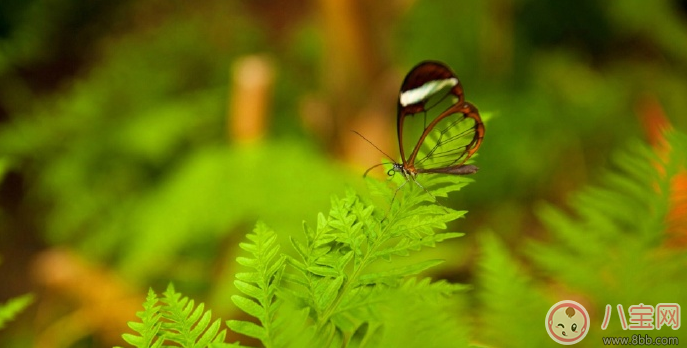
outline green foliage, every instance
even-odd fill
[[[275,332],[273,328],[274,316],[279,304],[275,296],[284,267],[285,256],[280,256],[278,260],[274,260],[279,250],[279,246],[275,244],[277,237],[275,233],[262,223],[258,223],[253,233],[247,236],[253,243],[241,243],[240,247],[252,254],[253,258],[239,257],[236,262],[244,266],[254,268],[254,272],[237,273],[234,284],[240,291],[253,299],[237,295],[232,297],[232,301],[245,312],[257,318],[260,322],[261,326],[246,321],[232,320],[228,322],[228,326],[233,330],[242,334],[260,339],[268,347],[273,347],[275,343]]]
[[[223,342],[226,334],[226,330],[220,330],[221,320],[217,319],[211,323],[211,311],[204,311],[204,304],[195,305],[194,301],[182,296],[170,285],[160,300],[151,288],[143,305],[144,310],[136,313],[142,322],[130,322],[128,326],[140,335],[128,334],[122,335],[125,341],[138,348],[150,347],[155,348],[175,346],[192,348],[211,347],[217,348],[224,347],[239,347],[239,345],[230,345]]]
[[[303,223],[304,241],[291,237],[291,245],[296,252],[296,257],[284,254],[280,256],[275,233],[260,222],[247,238],[253,243],[242,243],[241,248],[250,253],[252,258],[240,257],[236,261],[254,271],[237,274],[235,284],[240,291],[249,297],[234,296],[234,303],[247,313],[257,318],[261,324],[234,320],[227,323],[233,330],[258,339],[267,347],[311,346],[316,347],[373,347],[413,340],[426,346],[456,346],[457,342],[467,343],[460,330],[446,328],[447,323],[456,324],[446,316],[446,297],[465,288],[444,282],[432,283],[427,279],[420,281],[410,278],[438,264],[441,260],[426,260],[406,265],[397,258],[462,234],[436,231],[446,229],[446,223],[464,215],[465,211],[457,211],[435,204],[424,204],[435,199],[423,189],[411,182],[399,193],[389,211],[380,210],[351,191],[342,198],[333,196],[329,215],[319,214],[315,228]],[[427,176],[421,184],[436,196],[443,197],[465,185],[468,179],[445,176]],[[396,192],[383,183],[369,180],[371,188],[390,199]],[[381,260],[393,261],[381,270],[371,267]],[[294,338],[293,331],[302,333]]]
[[[551,340],[545,333],[542,325],[547,308],[546,298],[541,291],[537,290],[535,283],[514,257],[511,256],[505,246],[493,235],[489,234],[481,238],[481,256],[478,273],[480,309],[479,316],[483,327],[477,331],[479,340],[501,347],[538,347],[545,346]]]
[[[549,206],[542,207],[540,214],[551,235],[551,240],[530,242],[527,250],[528,262],[512,256],[504,244],[491,234],[482,239],[482,254],[478,276],[480,305],[478,338],[488,344],[511,347],[545,346],[550,340],[545,334],[542,322],[548,307],[561,300],[576,300],[585,306],[591,317],[591,328],[581,346],[593,346],[603,336],[625,335],[615,311],[611,315],[609,327],[606,331],[599,330],[606,305],[623,305],[626,312],[631,305],[645,304],[654,306],[660,303],[686,303],[687,297],[684,291],[687,281],[683,276],[683,269],[687,259],[683,245],[671,245],[671,235],[667,224],[673,211],[676,194],[678,173],[684,172],[687,161],[687,137],[680,133],[667,133],[669,151],[651,148],[644,144],[634,144],[614,157],[615,168],[604,175],[601,186],[586,189],[572,199],[571,214]],[[681,331],[671,331],[667,335],[664,328],[660,334],[687,339]]]
[[[34,301],[34,296],[30,294],[20,296],[16,297],[9,300],[5,303],[0,305],[0,330],[4,327],[6,323],[12,320],[27,307]]]
[[[357,268],[360,288],[374,287],[388,304],[404,297],[400,278],[439,263],[434,258],[453,258],[453,264],[480,281],[480,299],[495,313],[481,324],[494,326],[485,332],[506,347],[516,340],[543,334],[521,319],[541,316],[526,305],[532,296],[574,293],[597,305],[682,300],[682,250],[666,246],[667,180],[643,159],[656,157],[641,145],[626,151],[613,180],[579,195],[569,212],[544,206],[539,212],[551,232],[529,250],[530,258],[525,260],[518,244],[483,238],[481,271],[468,270],[473,251],[431,250],[437,256],[398,258],[453,235],[445,232],[416,238],[392,237],[377,255],[369,253],[367,235],[359,231],[325,232],[319,241],[295,238],[309,253],[306,259],[282,241],[295,234],[302,216],[311,216],[330,199],[327,191],[337,192],[347,173],[304,139],[306,133],[333,134],[342,126],[393,107],[393,96],[404,70],[424,58],[441,59],[453,67],[466,88],[466,97],[481,109],[493,110],[498,121],[487,126],[487,138],[480,150],[480,183],[459,195],[484,217],[469,221],[487,225],[509,241],[521,241],[530,230],[541,236],[531,220],[532,201],[555,199],[581,184],[608,159],[610,150],[641,130],[633,115],[645,116],[644,98],[656,98],[676,129],[687,127],[687,77],[687,33],[678,1],[600,3],[596,2],[508,1],[480,2],[422,1],[387,4],[368,2],[348,18],[363,39],[349,55],[331,59],[331,17],[311,16],[308,6],[293,12],[273,11],[263,2],[208,1],[199,6],[185,2],[68,2],[60,0],[0,1],[0,108],[2,116],[0,172],[9,171],[2,184],[0,215],[0,243],[4,248],[37,249],[24,243],[64,247],[105,265],[135,286],[172,278],[222,296],[231,282],[213,278],[218,251],[247,220],[259,216],[278,232],[282,252],[290,255],[270,304],[275,322],[284,317],[303,319],[286,325],[310,327],[333,306]],[[238,57],[256,52],[268,55],[275,64],[274,96],[268,98],[267,138],[252,148],[228,146],[225,132],[229,66]],[[419,301],[374,307],[380,323],[367,320],[348,336],[360,346],[381,342],[418,342],[408,335],[421,323],[434,326],[434,303]],[[379,224],[364,229],[399,234],[397,204],[372,214]],[[320,122],[339,110],[343,117],[306,131],[302,116],[314,112]],[[331,68],[351,66],[372,81],[361,88],[358,79],[339,78],[349,70]],[[2,272],[4,283],[26,284],[27,272]],[[345,137],[326,138],[322,148],[343,150]],[[330,226],[336,216],[324,213],[327,228],[355,229],[339,211],[343,226]],[[296,296],[304,279],[314,279],[306,299]],[[281,326],[272,343],[299,342],[285,337],[286,328]],[[346,315],[332,314],[330,322],[343,327]],[[32,339],[38,326],[16,331]],[[243,293],[243,307],[261,301]],[[41,304],[48,313],[63,302]],[[296,261],[306,266],[307,275],[297,270]],[[215,313],[224,308],[210,298]],[[316,223],[311,223],[312,234],[320,233]],[[676,157],[685,144],[674,145]],[[409,317],[393,326],[393,318]],[[541,275],[549,288],[541,289]]]
[[[379,344],[371,344],[364,347],[467,347],[469,338],[467,326],[469,309],[457,303],[455,293],[465,291],[466,286],[440,281],[432,283],[427,277],[421,280],[410,278],[404,282],[399,289],[385,291],[390,298],[386,306],[382,307],[379,313],[385,333],[379,338]]]
[[[683,133],[667,133],[669,151],[654,149],[642,144],[635,144],[614,157],[616,169],[604,175],[601,187],[589,187],[572,200],[573,217],[551,207],[543,207],[540,215],[553,234],[556,243],[533,243],[529,254],[539,267],[575,292],[583,293],[596,308],[602,308],[607,304],[628,306],[642,303],[652,305],[660,303],[685,303],[687,282],[683,276],[683,266],[687,261],[683,245],[673,245],[667,223],[677,211],[673,212],[677,186],[678,172],[684,171],[687,160],[687,138]],[[621,329],[617,321],[611,321],[610,329]]]
[[[540,215],[559,243],[553,244],[534,243],[530,254],[537,264],[548,272],[558,274],[560,280],[573,284],[579,289],[596,296],[605,301],[637,300],[650,288],[657,300],[661,290],[671,293],[676,289],[670,285],[676,278],[666,277],[665,271],[676,269],[670,264],[683,264],[687,259],[685,255],[666,248],[666,241],[669,237],[666,224],[671,208],[671,183],[687,161],[687,143],[684,135],[675,132],[669,136],[671,150],[667,158],[661,159],[654,150],[638,143],[614,157],[617,170],[605,174],[601,187],[591,187],[574,197],[572,204],[574,217],[548,206],[541,208]],[[666,287],[653,290],[659,282],[666,282]]]
[[[437,176],[424,178],[423,189],[411,182],[403,191],[396,192],[385,184],[370,180],[371,187],[388,199],[397,194],[389,211],[381,210],[349,190],[343,198],[333,197],[329,215],[319,214],[315,229],[304,223],[304,241],[290,238],[296,257],[281,253],[276,233],[260,221],[240,246],[249,256],[238,257],[237,262],[251,271],[236,274],[235,286],[243,294],[231,297],[236,306],[259,321],[228,320],[227,326],[234,331],[260,340],[265,347],[381,347],[406,345],[432,347],[454,347],[467,346],[465,325],[456,320],[452,310],[461,311],[451,298],[453,294],[465,290],[465,286],[412,277],[438,264],[441,260],[427,260],[409,264],[401,262],[398,258],[462,234],[436,231],[446,229],[446,223],[464,215],[465,211],[456,211],[440,205],[426,203],[463,187],[470,180],[461,177]],[[225,330],[219,331],[219,319],[210,324],[210,312],[203,312],[203,303],[194,309],[194,302],[180,295],[170,286],[161,301],[151,289],[142,312],[136,313],[142,322],[128,324],[139,335],[125,334],[123,339],[137,347],[161,347],[172,341],[184,347],[204,347],[211,343],[218,344],[224,340]],[[381,260],[390,261],[381,271],[371,266]]]

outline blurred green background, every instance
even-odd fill
[[[557,284],[559,279],[530,265],[524,247],[532,240],[551,240],[550,231],[535,214],[545,201],[565,211],[569,196],[587,185],[600,183],[599,174],[615,166],[609,158],[632,141],[651,142],[660,121],[684,132],[687,128],[687,1],[498,0],[476,1],[353,0],[229,1],[111,1],[2,0],[0,10],[0,301],[31,291],[37,302],[0,333],[2,347],[102,347],[123,344],[120,337],[151,286],[161,291],[172,280],[179,291],[203,301],[225,319],[239,315],[230,300],[237,244],[260,218],[285,238],[300,231],[302,220],[314,221],[318,211],[328,211],[330,196],[351,187],[366,195],[361,174],[384,156],[349,130],[357,130],[386,152],[396,155],[395,112],[397,92],[406,71],[423,59],[446,61],[461,79],[467,98],[488,116],[485,139],[475,162],[481,169],[474,182],[444,204],[471,212],[453,228],[468,235],[422,254],[448,260],[432,277],[479,285],[480,236],[494,234],[516,263],[513,267],[539,281]],[[481,333],[479,314],[474,314],[474,340],[499,345]],[[545,291],[552,304],[561,299],[554,284]],[[480,302],[468,294],[465,299],[476,309]],[[544,314],[528,319],[540,325]],[[538,326],[531,335],[546,335]]]

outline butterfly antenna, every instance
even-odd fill
[[[394,162],[394,159],[383,151],[373,143],[358,132],[354,130],[350,130],[360,136],[362,138],[374,147],[388,158],[393,162]],[[371,167],[370,169],[372,169]]]
[[[387,164],[385,163],[380,163],[378,164],[377,164],[367,169],[364,173],[363,177],[365,178],[367,176],[368,172],[369,172],[373,169],[382,165]]]

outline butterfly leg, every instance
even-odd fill
[[[398,187],[397,188],[394,192],[392,199],[390,203],[390,209],[394,201],[396,196],[400,189],[408,183],[409,179],[404,174],[404,179],[405,177],[406,181]]]
[[[415,184],[424,190],[428,195],[432,197],[435,203],[443,208],[447,213],[449,212],[446,207],[445,207],[438,201],[436,197],[423,186],[418,182],[414,176],[411,176],[411,177]]]
[[[408,183],[409,179],[405,173],[401,172],[401,173],[404,177],[406,179],[405,182],[395,189],[392,199],[389,205],[389,207],[386,213],[384,219],[383,217],[382,222],[387,219],[388,215],[389,215],[393,204],[398,193],[400,189]],[[391,178],[388,179],[391,180]]]

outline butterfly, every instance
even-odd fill
[[[397,112],[397,133],[401,162],[396,162],[387,154],[370,142],[375,147],[392,161],[392,168],[386,173],[390,176],[396,173],[401,173],[406,181],[401,187],[411,180],[424,189],[416,180],[417,174],[430,173],[457,175],[468,175],[478,172],[478,167],[466,163],[478,150],[483,140],[485,129],[477,108],[465,100],[462,84],[450,68],[441,62],[433,61],[423,61],[410,70],[402,83],[398,99]],[[364,175],[374,168],[384,164],[380,163],[368,169]]]

